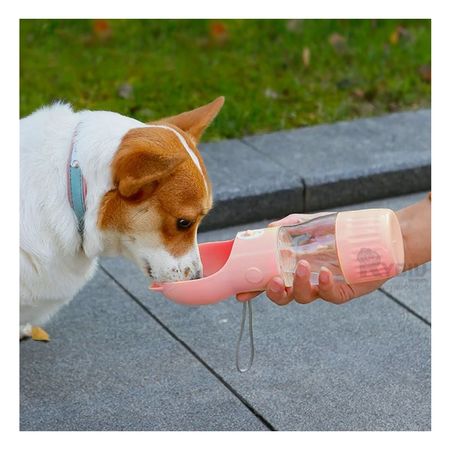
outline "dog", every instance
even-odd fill
[[[199,278],[203,274],[197,243],[197,229],[202,219],[212,207],[212,187],[202,158],[196,146],[205,130],[223,106],[224,98],[220,97],[207,105],[147,124],[113,112],[88,110],[75,112],[69,104],[57,103],[40,109],[20,121],[20,337],[29,336],[32,328],[44,325],[63,306],[67,304],[95,273],[99,256],[123,256],[133,261],[143,272],[155,281],[175,281]]]

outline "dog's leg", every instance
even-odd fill
[[[44,341],[46,342],[50,341],[49,335],[48,334],[45,330],[40,327],[33,326],[30,324],[25,324],[27,325],[20,326],[19,332],[20,338],[20,340],[31,338],[32,340],[39,341]]]
[[[64,300],[60,301],[51,301],[39,302],[38,305],[30,304],[21,305],[20,312],[20,339],[30,337],[35,340],[49,341],[48,333],[40,327],[49,321],[52,316],[68,301]]]
[[[19,328],[19,332],[20,340],[25,339],[31,337],[32,331],[32,325],[28,323],[24,324],[26,325],[20,325]]]

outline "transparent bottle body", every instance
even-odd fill
[[[281,227],[278,240],[279,261],[282,275],[286,286],[292,286],[295,272],[297,265],[300,260],[305,260],[310,264],[311,270],[311,278],[310,280],[313,285],[318,284],[320,269],[324,266],[328,268],[336,281],[345,281],[340,266],[336,246],[336,221],[337,213],[330,213],[296,225],[286,226]]]

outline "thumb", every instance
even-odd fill
[[[344,303],[354,298],[354,293],[351,287],[345,283],[337,282],[334,281],[332,272],[326,267],[321,267],[319,275],[319,284],[318,289],[319,297],[326,301],[336,304]]]
[[[273,222],[269,224],[269,227],[284,226],[296,225],[325,215],[333,214],[333,212],[327,211],[326,212],[322,212],[307,214],[301,214],[299,213],[291,214],[282,219]]]
[[[269,227],[284,226],[295,225],[301,223],[305,221],[309,215],[307,214],[291,214],[277,221],[275,221],[269,224]]]

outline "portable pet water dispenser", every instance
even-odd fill
[[[404,263],[403,241],[400,226],[395,213],[388,209],[369,209],[326,214],[295,225],[264,228],[239,232],[234,239],[225,241],[204,243],[199,245],[200,256],[203,264],[203,278],[195,280],[159,283],[155,283],[150,287],[154,291],[158,291],[174,302],[187,305],[203,305],[216,303],[242,292],[263,291],[273,276],[280,276],[287,287],[292,286],[297,263],[301,260],[307,260],[311,267],[311,284],[318,284],[319,270],[324,266],[330,270],[335,280],[353,284],[390,278],[402,272]],[[236,367],[241,372],[246,372],[252,365],[254,354],[251,305],[249,301],[243,303],[243,311],[236,353]],[[247,366],[242,368],[240,362],[240,346],[246,319],[247,309],[250,341],[250,358]]]
[[[203,279],[162,283],[155,283],[150,287],[177,303],[191,305],[204,305],[218,302],[242,292],[262,291],[273,276],[281,276],[286,286],[293,286],[293,276],[297,263],[301,260],[307,260],[311,267],[311,283],[317,285],[319,271],[322,266],[328,267],[336,280],[352,284],[390,278],[403,271],[404,257],[403,240],[399,224],[395,213],[388,209],[368,209],[327,214],[296,225],[273,227],[238,232],[234,240],[204,243],[199,245],[200,255],[203,266]]]

